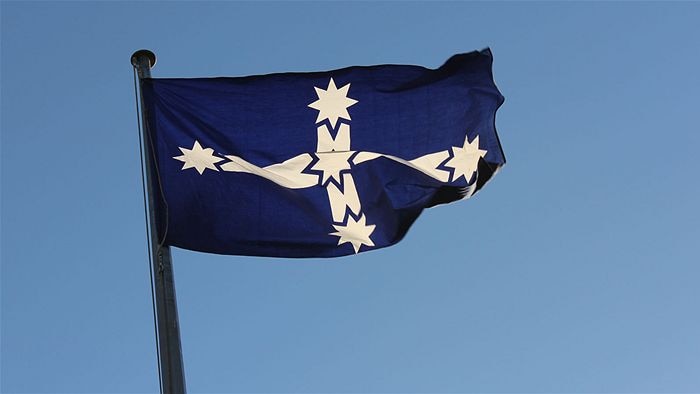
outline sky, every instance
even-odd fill
[[[495,120],[508,163],[473,199],[426,210],[401,243],[391,247],[344,258],[295,260],[215,255],[172,249],[188,392],[525,393],[700,392],[700,294],[698,149],[700,145],[700,3],[694,2],[352,2],[1,2],[1,297],[0,388],[3,393],[144,393],[159,391],[150,291],[131,54],[144,47],[158,55],[154,77],[238,76],[290,71],[321,71],[349,66],[394,63],[437,67],[453,54],[491,47],[495,82],[506,99]]]

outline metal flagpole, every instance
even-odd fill
[[[144,109],[142,96],[140,94],[143,136],[144,160],[148,206],[148,217],[150,232],[153,279],[154,281],[157,336],[161,374],[161,389],[163,393],[181,394],[186,390],[179,327],[174,280],[170,248],[161,244],[162,236],[157,221],[157,214],[155,210],[155,202],[154,189],[158,187],[157,173],[154,173],[155,158],[153,156],[154,149],[146,120],[146,110]],[[139,50],[132,55],[131,62],[137,72],[139,80],[151,77],[150,70],[155,64],[156,60],[155,54],[148,50]],[[142,89],[139,82],[139,93]]]

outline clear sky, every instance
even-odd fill
[[[159,55],[154,77],[236,76],[276,72],[325,70],[354,65],[405,63],[437,67],[452,54],[490,47],[494,54],[494,79],[506,98],[496,122],[509,164],[473,199],[425,211],[401,244],[385,249],[339,259],[290,260],[211,255],[174,249],[173,254],[187,384],[191,392],[700,392],[700,186],[698,182],[700,135],[700,3],[412,3],[65,2],[1,2],[2,253],[1,382],[2,392],[155,392],[158,388],[138,151],[137,128],[130,54],[145,47]]]

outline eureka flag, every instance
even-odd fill
[[[504,100],[493,82],[491,52],[487,49],[454,56],[438,69],[404,65],[386,65],[346,68],[327,72],[287,73],[235,78],[143,79],[142,86],[146,123],[154,148],[159,224],[167,245],[200,251],[226,254],[289,257],[325,257],[346,255],[388,246],[400,241],[424,208],[470,197],[506,162],[495,129],[495,113]]]

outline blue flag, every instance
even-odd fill
[[[192,250],[224,254],[287,257],[326,257],[347,255],[392,245],[400,240],[424,208],[472,197],[506,161],[495,130],[495,113],[504,100],[493,82],[491,53],[488,49],[454,56],[436,70],[416,66],[386,65],[347,68],[326,72],[274,74],[236,78],[143,79],[142,88],[147,127],[154,146],[154,171],[158,179],[156,205],[161,233],[165,235],[165,244]]]

